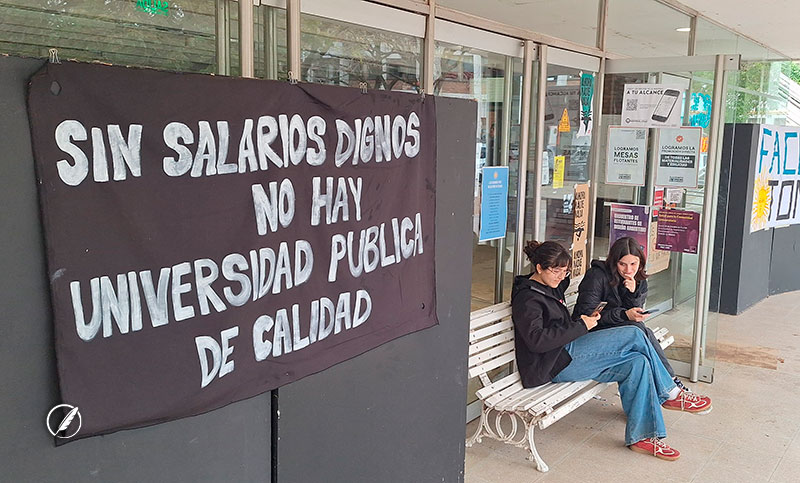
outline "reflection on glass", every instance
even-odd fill
[[[594,73],[581,71],[577,69],[551,65],[548,70],[544,109],[545,131],[542,171],[540,233],[543,239],[556,241],[572,250],[573,239],[575,231],[575,187],[589,182],[592,118],[591,106],[593,98]],[[584,90],[582,99],[581,80],[590,91]],[[581,252],[573,252],[573,256],[579,256]]]
[[[48,58],[50,48],[57,48],[61,60],[101,61],[119,65],[146,67],[184,72],[213,73],[217,71],[216,44],[216,3],[203,0],[179,0],[161,3],[159,8],[153,7],[154,2],[119,1],[103,2],[52,0],[4,0],[0,5],[0,44],[4,53],[42,58]]]
[[[434,63],[434,93],[437,95],[475,100],[478,104],[475,157],[473,161],[475,170],[473,216],[472,311],[509,298],[513,274],[514,229],[516,214],[516,191],[519,151],[519,135],[522,64],[520,60],[464,46],[437,42]],[[482,168],[486,166],[509,166],[509,201],[507,233],[505,239],[479,242]]]
[[[286,21],[286,14],[285,10],[265,5],[261,5],[254,8],[254,71],[256,77],[277,80],[286,80],[288,76]]]
[[[475,169],[473,212],[473,252],[471,298],[471,311],[476,310],[510,298],[510,288],[513,281],[514,261],[513,257],[515,221],[517,212],[516,189],[518,173],[521,111],[522,60],[463,46],[437,42],[435,47],[434,72],[434,93],[441,96],[475,100],[477,104],[477,122],[475,159],[470,161],[474,166],[463,166],[469,170]],[[488,241],[479,241],[482,168],[488,166],[509,166],[508,221],[505,238]],[[475,378],[468,381],[468,404],[476,401],[475,392],[480,386]],[[492,372],[493,376],[509,369],[505,365]]]
[[[685,86],[685,96],[681,99],[682,126],[700,126],[703,130],[698,164],[698,188],[669,188],[654,186],[657,154],[656,139],[661,130],[649,128],[645,186],[618,186],[605,183],[608,128],[597,138],[601,141],[599,169],[596,177],[598,198],[595,225],[594,258],[604,258],[608,250],[610,217],[608,203],[614,202],[651,205],[654,210],[662,211],[667,203],[668,208],[705,213],[711,208],[704,205],[706,183],[705,174],[708,152],[708,140],[713,94],[713,72],[696,72],[692,73],[672,73],[608,74],[605,79],[605,101],[603,105],[603,126],[621,125],[622,95],[625,84],[660,83]],[[668,328],[675,341],[666,351],[670,359],[685,363],[678,372],[687,375],[690,362],[695,319],[695,306],[697,291],[699,254],[659,251],[654,248],[659,214],[653,210],[650,229],[651,240],[648,247],[648,294],[646,304],[648,308],[658,307],[661,311],[650,319],[649,325]],[[716,319],[705,315],[703,351],[705,357],[707,342],[713,346],[715,339],[715,326],[709,331]],[[704,364],[712,364],[711,358]]]
[[[301,20],[301,81],[355,87],[359,87],[362,82],[370,89],[390,90],[412,92],[419,92],[421,75],[422,57],[421,51],[422,39],[410,36],[307,15],[302,15]]]

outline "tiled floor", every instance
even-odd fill
[[[667,442],[683,453],[678,461],[668,462],[630,451],[623,445],[624,417],[614,386],[549,428],[536,433],[536,443],[540,453],[550,467],[549,473],[539,473],[527,459],[524,450],[489,439],[466,450],[465,477],[468,483],[513,482],[701,482],[800,482],[800,314],[800,292],[770,297],[736,317],[721,315],[719,319],[718,340],[719,359],[712,384],[694,383],[694,391],[707,394],[713,398],[714,411],[701,416],[671,411],[664,411],[668,432]],[[467,426],[467,434],[471,435],[476,427],[474,422]]]

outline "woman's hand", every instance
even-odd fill
[[[585,315],[581,315],[581,318],[583,322],[586,326],[587,330],[591,330],[593,328],[597,325],[600,318],[600,314],[598,313],[597,315],[589,316]]]
[[[625,313],[627,317],[630,321],[641,322],[645,320],[649,316],[643,313],[643,309],[639,307],[633,307],[633,308],[626,310]]]
[[[632,293],[635,292],[636,288],[636,283],[634,279],[632,278],[626,278],[622,281],[625,287],[628,291]]]

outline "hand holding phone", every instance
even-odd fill
[[[625,311],[626,316],[630,321],[641,322],[647,318],[647,314],[639,307],[634,307]]]
[[[657,309],[653,308],[654,309],[649,309],[642,312],[640,313],[647,315],[656,313],[660,311],[661,310]]]
[[[604,308],[607,304],[607,302],[605,301],[601,301],[597,306],[591,313],[590,317],[594,317],[600,314],[600,313]]]

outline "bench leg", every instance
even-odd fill
[[[541,472],[548,472],[549,468],[543,460],[539,454],[536,448],[534,441],[534,434],[535,422],[529,422],[527,425],[527,436],[529,447],[531,455],[527,458],[535,461],[537,470]]]
[[[487,423],[488,412],[489,410],[487,407],[483,406],[481,412],[481,414],[477,429],[473,435],[473,436],[468,439],[465,444],[466,447],[472,447],[475,442],[480,444],[482,440],[482,433],[484,428]]]

